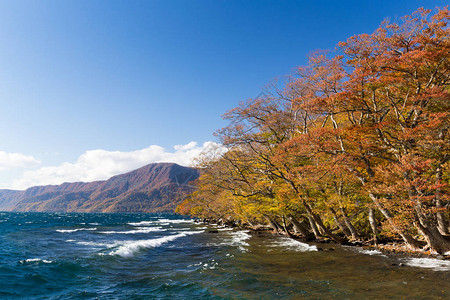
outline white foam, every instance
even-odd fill
[[[48,264],[53,262],[52,261],[38,258],[32,258],[30,259],[22,260],[19,262],[23,264],[25,263],[40,262]]]
[[[368,255],[378,255],[385,256],[381,251],[377,250],[367,250],[363,249],[358,251],[360,252],[360,253]]]
[[[252,236],[247,233],[250,231],[246,230],[245,231],[225,232],[224,233],[228,234],[224,236],[220,236],[220,242],[216,243],[209,243],[206,245],[211,246],[236,246],[242,251],[246,251],[246,249],[242,247],[245,246],[249,246],[249,244],[245,241],[251,237]],[[230,240],[226,240],[226,239],[227,235],[231,238]]]
[[[290,238],[284,237],[280,237],[274,241],[274,245],[284,247],[289,249],[290,250],[298,251],[303,252],[314,251],[318,251],[317,247],[315,245],[311,245],[304,243],[298,241]]]
[[[75,229],[62,229],[56,230],[57,232],[64,233],[71,233],[79,231],[93,231],[98,229],[96,228],[79,228]]]
[[[195,220],[187,219],[160,219],[157,221],[164,223],[193,223],[194,221]]]
[[[116,247],[122,243],[119,242],[105,243],[86,241],[79,241],[75,243],[82,245],[89,246],[90,246],[98,248],[111,248]]]
[[[182,232],[188,235],[202,233],[206,231],[204,230],[198,230],[194,231]]]
[[[154,224],[156,222],[154,221],[142,221],[140,222],[134,222],[128,223],[128,225],[135,226],[150,226]]]
[[[134,255],[138,251],[142,249],[151,248],[157,247],[163,244],[177,239],[183,237],[187,235],[186,233],[179,233],[174,235],[153,239],[146,240],[130,241],[126,241],[117,249],[109,253],[111,255],[118,255],[124,257],[130,257]]]
[[[247,233],[250,231],[237,231],[232,233],[232,245],[244,246],[248,246],[249,244],[245,241],[251,237],[252,236]]]
[[[404,259],[405,264],[409,266],[415,267],[428,268],[432,269],[436,271],[450,271],[450,261],[441,260],[437,259],[429,258],[407,258],[409,259]]]
[[[160,227],[137,227],[136,229],[127,231],[101,231],[98,233],[107,234],[130,234],[147,233],[154,232],[165,231],[165,229],[163,229]]]

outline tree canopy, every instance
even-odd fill
[[[180,212],[200,217],[229,219],[253,226],[267,223],[275,229],[318,238],[326,237],[341,243],[350,240],[371,239],[375,242],[381,239],[402,239],[410,248],[427,247],[439,253],[450,251],[449,230],[450,203],[449,194],[449,141],[450,65],[449,12],[447,7],[434,11],[420,9],[396,23],[383,22],[374,33],[356,35],[338,44],[335,50],[317,52],[310,56],[308,65],[300,68],[283,82],[274,83],[259,97],[245,101],[224,115],[230,125],[217,131],[217,136],[228,151],[222,155],[201,160],[202,174],[197,184],[198,188],[179,208]]]

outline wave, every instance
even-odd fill
[[[164,231],[167,229],[162,229],[162,227],[137,227],[136,229],[127,231],[101,231],[98,233],[105,234],[133,234],[144,233],[157,232]]]
[[[150,226],[154,224],[156,222],[154,221],[142,221],[140,222],[134,222],[128,223],[128,225],[135,226]]]
[[[245,230],[243,231],[238,231],[230,232],[224,231],[225,235],[221,235],[220,238],[220,242],[215,242],[206,244],[209,246],[236,246],[242,251],[246,251],[246,249],[242,246],[249,246],[249,244],[245,241],[247,240],[252,236],[248,234],[249,230]],[[224,240],[227,236],[232,238],[228,240]]]
[[[106,243],[87,241],[77,241],[76,243],[80,245],[90,246],[98,248],[112,248],[116,247],[122,243],[116,241],[111,243]]]
[[[180,223],[193,223],[194,221],[195,220],[185,219],[167,219],[163,218],[165,219],[160,219],[149,221],[131,222],[126,224],[133,226],[151,226],[155,224],[155,223],[159,223],[159,225],[179,224]]]
[[[30,259],[20,260],[21,265],[22,264],[31,263],[37,262],[35,263],[40,263],[40,262],[48,264],[52,263],[54,261],[48,260],[37,258],[32,258]]]
[[[207,229],[207,227],[193,227],[195,228],[188,227],[190,228],[176,228],[177,231],[190,231],[194,229],[199,230]]]
[[[158,247],[168,242],[173,241],[179,238],[187,236],[204,232],[203,229],[202,231],[180,232],[174,235],[166,236],[158,238],[146,240],[128,241],[123,241],[119,242],[120,246],[115,250],[108,253],[111,255],[116,255],[124,257],[131,257],[137,252],[143,249],[152,248]]]
[[[358,251],[361,252],[359,253],[370,255],[378,255],[385,256],[381,251],[377,250],[367,250],[363,249]]]
[[[183,237],[187,235],[186,233],[179,233],[177,234],[154,239],[146,240],[131,241],[125,242],[117,249],[109,253],[111,255],[118,255],[124,257],[131,257],[138,251],[142,249],[148,248],[152,248],[157,247],[163,244],[177,239]]]
[[[289,238],[285,237],[281,237],[274,241],[274,245],[277,246],[284,247],[290,250],[298,251],[303,252],[318,251],[317,247],[315,245],[311,245]]]
[[[194,223],[194,220],[188,219],[158,219],[158,222],[165,223],[177,223],[175,224],[182,223]]]
[[[408,258],[403,260],[406,265],[414,267],[428,268],[437,271],[450,271],[450,261],[441,260],[437,259],[429,258]]]
[[[98,229],[96,228],[79,228],[75,229],[60,229],[56,230],[57,232],[64,233],[71,233],[79,231],[93,231]]]
[[[232,233],[232,245],[243,246],[248,246],[250,245],[246,242],[244,242],[252,236],[247,233],[250,231],[237,231]]]

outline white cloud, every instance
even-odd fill
[[[130,171],[151,163],[162,162],[171,162],[186,166],[191,166],[195,157],[204,152],[212,151],[215,149],[221,149],[220,145],[214,142],[206,142],[199,147],[196,142],[191,142],[185,145],[178,145],[174,147],[175,151],[171,152],[166,151],[163,147],[157,145],[153,145],[143,149],[129,152],[98,150],[90,150],[81,155],[75,163],[65,162],[58,166],[42,167],[38,169],[24,172],[20,179],[14,180],[12,184],[9,188],[16,189],[25,189],[29,187],[38,185],[59,184],[66,182],[75,182],[79,181],[88,182],[98,180],[104,180],[116,175]]]
[[[32,156],[25,155],[20,153],[8,153],[4,151],[0,151],[0,171],[12,169],[17,168],[30,168],[38,166],[41,162]]]

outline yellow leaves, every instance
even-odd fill
[[[413,227],[415,212],[414,208],[420,203],[427,214],[435,214],[443,210],[435,208],[436,199],[449,200],[449,142],[448,138],[450,93],[448,52],[450,48],[448,24],[449,17],[448,8],[443,8],[430,18],[423,9],[405,18],[398,24],[383,23],[374,33],[354,36],[339,44],[344,54],[329,57],[330,53],[320,52],[311,56],[308,66],[300,68],[284,87],[274,85],[260,97],[243,102],[223,116],[231,124],[217,132],[217,136],[228,149],[226,153],[201,161],[203,173],[198,182],[198,190],[178,209],[196,215],[231,216],[238,219],[261,220],[265,214],[277,217],[291,214],[298,216],[305,213],[305,203],[328,224],[335,226],[330,208],[336,209],[338,217],[347,214],[356,218],[367,233],[370,229],[367,218],[368,207],[373,207],[368,196],[376,194],[384,208],[388,209],[393,216],[391,225],[385,224],[386,234],[394,233],[393,224],[406,230]]]

